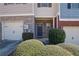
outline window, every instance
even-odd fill
[[[79,3],[68,3],[67,6],[68,9],[75,9],[79,8]]]
[[[25,31],[23,32],[32,32],[32,24],[24,24],[23,30]]]
[[[14,5],[21,4],[28,4],[26,3],[4,3],[4,5],[11,5],[16,4]]]
[[[26,3],[14,3],[17,4],[28,4]]]
[[[13,3],[4,3],[4,5],[11,5],[15,3]]]
[[[52,3],[38,3],[37,6],[40,7],[52,7]]]
[[[30,25],[26,24],[24,26],[24,32],[28,32],[29,28],[29,26]]]
[[[79,3],[72,3],[72,8],[77,9],[75,8],[79,8]]]

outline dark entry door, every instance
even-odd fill
[[[42,24],[37,24],[36,27],[36,36],[39,38],[43,37],[43,28]]]

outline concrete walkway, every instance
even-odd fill
[[[17,46],[21,41],[13,40],[4,40],[6,41],[2,41],[4,42],[0,44],[0,56],[7,56],[13,52],[16,48]],[[39,38],[41,39],[37,39],[39,40],[45,44],[45,45],[49,43],[48,40],[48,38]]]
[[[39,38],[41,39],[37,39],[39,40],[45,44],[48,44],[49,43],[48,38]]]

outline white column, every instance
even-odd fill
[[[4,25],[3,21],[4,21],[3,17],[0,17],[0,20],[2,28],[1,27],[2,31],[2,35],[1,33],[2,37],[1,39],[4,40],[4,34],[3,23]]]
[[[53,28],[55,28],[55,18],[53,16]]]
[[[57,24],[57,29],[58,27],[58,15],[56,20],[57,20],[56,26]]]

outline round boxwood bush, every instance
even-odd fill
[[[65,35],[66,37],[64,30],[60,29],[50,29],[49,32],[49,37],[48,35],[49,41],[50,44],[54,44],[63,43],[65,40]]]
[[[74,44],[69,44],[64,43],[60,44],[57,44],[60,46],[65,49],[66,49],[72,53],[73,55],[78,56],[79,56],[79,46]]]
[[[60,47],[56,45],[48,45],[46,46],[47,54],[47,55],[52,56],[72,56],[72,54],[68,51],[67,50]]]
[[[44,49],[44,47],[45,47],[43,43],[38,40],[34,39],[32,39],[24,41],[18,45],[14,53],[15,56],[39,56],[46,55],[46,53]]]

